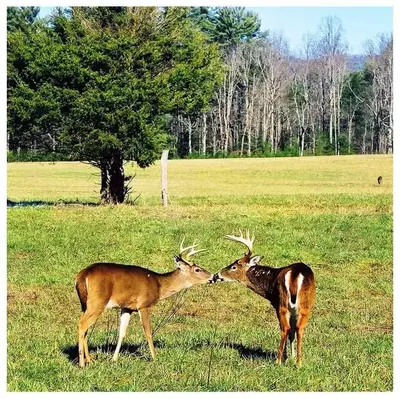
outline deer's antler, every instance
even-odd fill
[[[253,245],[255,238],[254,234],[253,236],[250,240],[250,234],[248,229],[247,232],[247,237],[245,238],[241,230],[239,230],[240,234],[240,236],[228,235],[225,236],[226,238],[231,240],[234,241],[239,242],[243,244],[247,247],[248,251],[248,253],[246,255],[250,256],[252,253],[253,249]]]
[[[190,246],[184,248],[183,245],[184,241],[184,237],[180,245],[180,249],[179,256],[184,259],[187,260],[191,257],[197,253],[205,251],[208,251],[205,249],[195,250],[198,244],[195,243],[195,242]],[[185,256],[185,258],[183,258],[185,252],[187,252]]]

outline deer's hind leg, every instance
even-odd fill
[[[87,332],[89,328],[93,325],[102,313],[105,307],[105,303],[97,304],[95,306],[88,301],[86,311],[82,315],[79,321],[78,328],[79,344],[78,342],[79,360],[79,366],[84,367],[86,363],[89,363],[91,359],[89,353],[87,339]]]
[[[290,318],[290,325],[289,338],[291,353],[291,357],[294,358],[296,357],[296,353],[295,350],[294,345],[296,330],[296,326],[297,320],[296,316],[291,315]]]
[[[290,324],[289,320],[290,316],[290,313],[288,309],[284,307],[279,307],[281,308],[277,309],[277,314],[279,321],[281,333],[281,340],[278,352],[277,360],[277,364],[281,364],[284,353],[286,346],[287,339],[289,335],[290,329]]]
[[[299,317],[296,324],[297,346],[297,366],[301,368],[302,362],[302,340],[304,332],[305,327],[309,319],[310,315],[310,311],[308,309],[305,311],[300,312]]]

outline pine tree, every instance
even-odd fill
[[[98,167],[101,173],[101,197],[103,202],[120,203],[124,201],[129,191],[128,183],[130,178],[124,175],[124,160],[135,160],[140,167],[146,167],[152,164],[167,144],[167,125],[168,115],[180,112],[192,112],[203,109],[207,106],[221,75],[222,66],[217,46],[206,42],[205,35],[198,30],[187,16],[187,8],[171,7],[162,8],[152,7],[72,7],[71,17],[63,13],[55,13],[48,26],[44,26],[36,32],[25,35],[18,33],[9,35],[9,71],[16,79],[9,81],[9,128],[20,136],[26,132],[35,132],[43,137],[55,131],[59,132],[60,148],[73,153],[77,158]]]

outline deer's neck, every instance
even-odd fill
[[[159,299],[163,299],[168,297],[180,291],[185,288],[189,288],[191,285],[183,275],[183,273],[178,269],[171,272],[166,273],[157,275],[157,279],[159,283],[160,288],[159,289]]]

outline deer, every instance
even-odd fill
[[[155,359],[155,351],[152,336],[150,317],[150,308],[158,302],[194,285],[211,283],[213,274],[194,263],[190,258],[195,254],[206,250],[196,250],[196,244],[184,248],[182,239],[179,254],[173,256],[176,266],[175,270],[162,274],[150,270],[136,265],[128,265],[112,263],[95,263],[81,270],[76,276],[75,285],[83,313],[80,318],[78,325],[79,342],[78,340],[79,366],[83,367],[91,361],[87,341],[87,331],[98,319],[105,309],[114,308],[120,308],[121,310],[118,342],[113,357],[113,361],[117,361],[119,353],[130,320],[131,312],[138,312],[144,332],[148,342],[152,359]]]
[[[284,352],[286,356],[286,344],[289,337],[291,349],[291,357],[295,357],[294,345],[295,335],[297,339],[297,359],[296,364],[299,368],[302,364],[302,340],[305,327],[310,317],[311,310],[315,300],[316,286],[313,272],[309,266],[303,263],[294,263],[284,267],[276,268],[260,265],[263,256],[252,255],[255,236],[250,239],[250,234],[247,230],[247,238],[240,230],[240,236],[226,235],[227,239],[243,244],[248,249],[242,258],[238,259],[214,275],[213,282],[221,281],[228,282],[239,282],[259,295],[270,301],[276,312],[280,327],[281,337],[276,363],[281,365]]]

